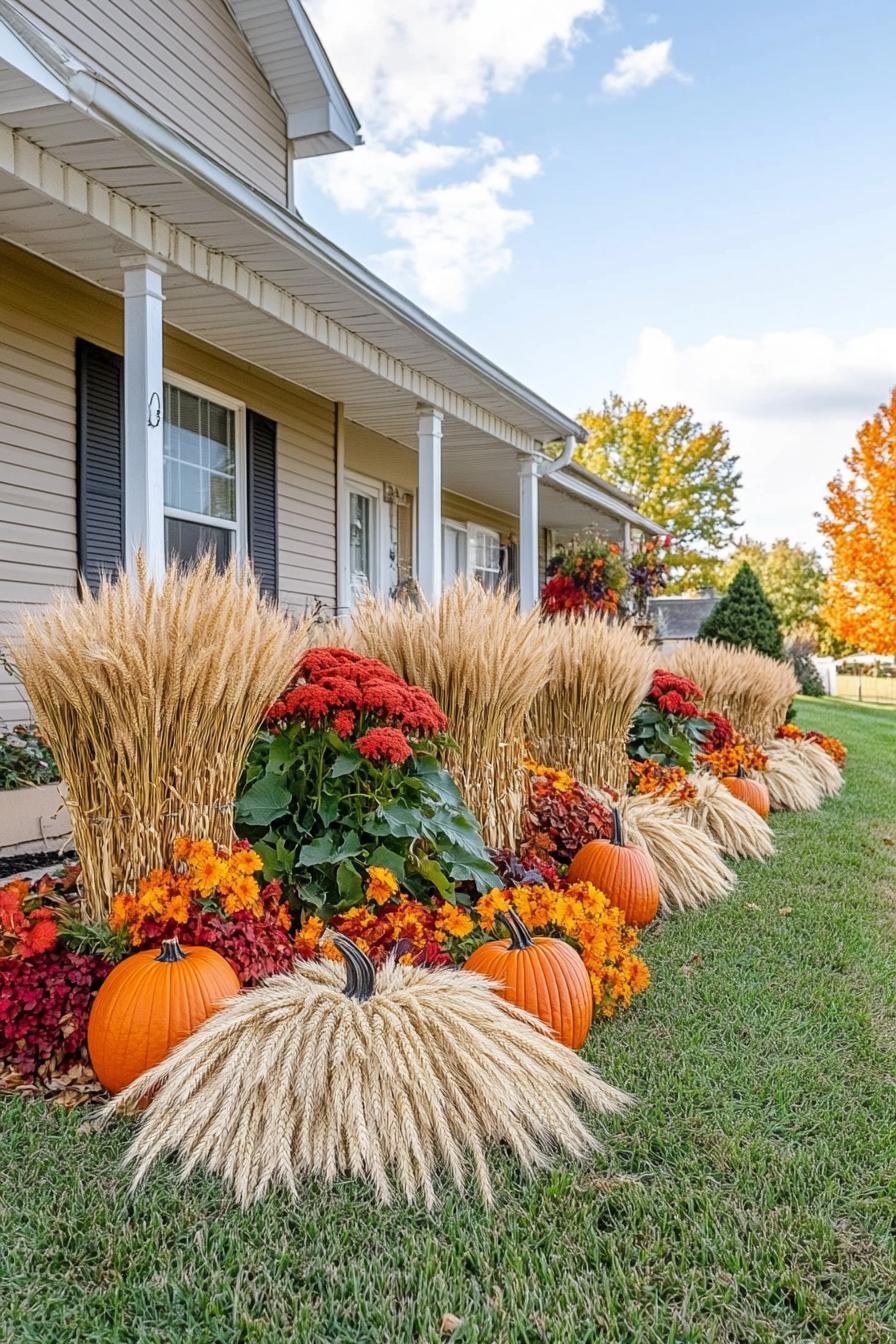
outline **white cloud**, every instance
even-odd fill
[[[840,343],[814,329],[766,333],[752,340],[716,336],[699,345],[678,347],[669,335],[655,327],[643,329],[637,351],[626,367],[624,389],[628,396],[643,397],[650,404],[685,400],[702,422],[721,420],[730,433],[733,450],[740,456],[743,475],[742,511],[746,531],[769,541],[780,535],[818,546],[813,514],[822,507],[826,484],[839,468],[861,424],[886,400],[896,379],[896,328],[879,328]]]
[[[581,20],[606,13],[606,0],[518,0],[510,16],[506,0],[419,0],[412,6],[396,6],[393,0],[368,0],[364,6],[347,5],[344,0],[308,0],[307,7],[335,68],[362,120],[366,144],[350,153],[310,162],[302,167],[342,211],[363,211],[376,217],[393,246],[370,260],[396,282],[409,285],[426,301],[444,310],[462,310],[472,289],[511,266],[510,235],[532,223],[529,211],[507,203],[516,186],[540,172],[539,158],[529,153],[506,154],[497,138],[483,135],[470,144],[441,144],[426,136],[437,126],[483,107],[494,95],[511,92],[555,57],[565,60],[582,37]]]
[[[666,39],[647,44],[642,48],[625,47],[615,61],[612,70],[603,76],[601,87],[606,94],[613,96],[623,96],[651,86],[664,77],[673,77],[682,82],[690,82],[690,77],[683,74],[676,68],[671,59],[672,39]]]
[[[366,125],[380,137],[394,140],[425,132],[438,120],[449,121],[485,104],[492,95],[511,92],[555,54],[566,55],[582,39],[581,20],[603,14],[606,0],[518,0],[510,7],[506,0],[417,0],[412,4],[396,4],[394,0],[365,0],[365,4],[348,4],[343,0],[309,0],[306,6],[344,86]]]

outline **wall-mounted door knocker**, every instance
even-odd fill
[[[161,419],[161,403],[159,394],[154,392],[150,398],[148,406],[148,427],[154,428],[159,426]]]

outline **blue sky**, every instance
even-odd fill
[[[298,199],[306,218],[428,308],[491,358],[572,414],[613,390],[659,400],[686,399],[704,421],[721,417],[742,460],[744,530],[769,540],[779,534],[814,543],[814,511],[855,430],[896,383],[896,334],[892,274],[895,186],[890,168],[896,136],[896,101],[891,93],[896,7],[885,0],[790,0],[737,5],[686,0],[665,7],[577,0],[413,0],[369,0],[362,13],[338,0],[309,0],[308,8],[364,124],[367,146],[301,170]]]

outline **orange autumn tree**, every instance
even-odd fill
[[[829,485],[826,500],[828,515],[820,520],[819,528],[827,539],[831,566],[824,617],[835,634],[868,652],[886,654],[896,652],[896,388],[888,401],[857,433],[856,444],[845,459],[845,469]]]

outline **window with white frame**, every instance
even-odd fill
[[[386,550],[389,538],[386,534],[382,487],[380,483],[364,477],[346,473],[345,482],[343,545],[348,573],[349,592],[352,602],[366,592],[378,593],[382,590],[386,575]]]
[[[210,550],[220,568],[232,557],[244,553],[243,527],[245,407],[241,403],[182,380],[169,380],[164,385],[164,515],[166,558],[190,561]]]
[[[465,524],[448,519],[442,519],[442,564],[443,586],[447,587],[459,577],[467,574],[467,528]]]
[[[493,591],[497,589],[502,579],[500,535],[497,531],[472,523],[467,527],[467,559],[469,576],[476,578],[487,590]]]

